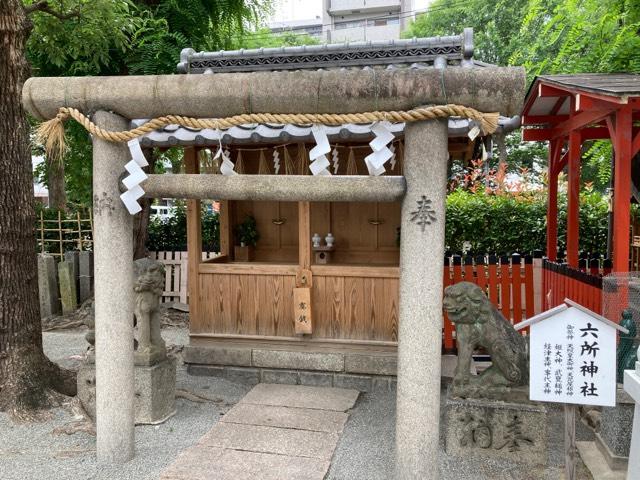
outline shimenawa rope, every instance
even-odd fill
[[[136,128],[126,131],[111,131],[100,128],[76,108],[61,107],[54,118],[44,122],[37,129],[37,140],[43,144],[48,155],[54,158],[60,158],[65,150],[64,123],[68,118],[73,118],[95,137],[112,142],[126,142],[168,125],[176,125],[196,129],[227,129],[234,126],[256,123],[339,125],[349,123],[369,123],[377,121],[408,122],[453,117],[460,117],[477,121],[484,134],[491,134],[497,129],[499,113],[483,113],[473,108],[452,104],[412,109],[407,111],[378,111],[359,113],[333,114],[309,113],[287,114],[253,113],[215,119],[201,119],[176,115],[168,115],[155,118]]]

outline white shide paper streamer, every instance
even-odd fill
[[[384,164],[393,157],[393,153],[386,145],[393,141],[394,136],[388,127],[388,122],[378,122],[371,127],[372,134],[374,132],[375,137],[369,144],[373,151],[372,153],[365,157],[365,163],[371,176],[378,176],[385,172]]]
[[[339,154],[337,148],[338,147],[334,147],[332,153],[333,173],[336,174],[338,173],[339,165]]]
[[[141,167],[148,166],[148,164],[140,146],[138,138],[128,141],[127,143],[132,159],[124,166],[129,175],[122,180],[127,190],[119,196],[130,214],[135,214],[141,211],[142,209],[138,201],[145,193],[139,184],[148,178]]]
[[[331,150],[327,135],[323,125],[314,125],[312,128],[312,134],[317,145],[310,150],[309,155],[311,162],[309,167],[313,175],[331,175],[328,169],[330,163],[326,156]]]
[[[273,152],[273,156],[274,174],[276,175],[279,173],[280,165],[279,153],[277,149],[278,148],[274,148]]]
[[[221,174],[226,176],[230,176],[237,175],[237,173],[234,169],[235,165],[233,163],[230,159],[230,152],[227,150],[223,150],[220,145],[213,159],[223,158],[219,168]]]

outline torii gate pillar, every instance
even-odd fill
[[[133,328],[134,308],[132,218],[119,198],[120,177],[129,158],[127,145],[105,141],[94,138],[93,149],[93,202],[94,236],[96,393],[97,458],[101,464],[114,464],[127,462],[134,457],[134,337]],[[103,111],[97,111],[93,120],[98,126],[111,131],[127,130],[129,122],[120,116]]]
[[[448,150],[447,122],[442,120],[407,123],[405,135],[404,175],[406,179],[407,191],[402,203],[399,316],[397,407],[396,434],[396,476],[397,480],[422,479],[438,480],[441,353],[443,316],[442,309],[442,263],[445,241],[445,208]]]

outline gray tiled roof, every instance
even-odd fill
[[[265,70],[288,70],[342,68],[355,67],[401,68],[411,67],[415,68],[457,66],[469,67],[487,65],[473,60],[473,30],[467,27],[461,35],[425,38],[402,39],[379,42],[372,41],[287,47],[211,52],[197,52],[189,48],[182,50],[177,68],[179,73],[202,73],[245,72]]]
[[[359,69],[382,68],[388,69],[408,68],[484,67],[489,65],[473,59],[473,30],[467,27],[462,34],[453,36],[394,40],[383,42],[355,42],[343,44],[335,44],[197,53],[191,49],[182,50],[178,71],[184,73],[248,72],[269,70],[332,69],[350,68]],[[211,145],[221,141],[225,144],[259,144],[295,141],[313,141],[310,125],[251,124],[218,131],[209,129],[199,130],[171,125],[145,135],[141,139],[142,145],[163,147],[175,145]],[[328,136],[333,142],[354,141],[367,141],[372,138],[371,124],[347,124],[339,126],[326,127]],[[450,118],[448,124],[450,137],[464,137],[475,126],[475,122],[465,119]],[[500,117],[498,133],[507,133],[520,126],[520,117]],[[390,126],[395,135],[401,137],[404,133],[404,123],[398,123]],[[137,126],[145,120],[134,120],[131,126]]]

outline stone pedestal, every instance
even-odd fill
[[[152,366],[142,366],[136,365],[134,369],[135,381],[135,424],[159,424],[171,417],[175,412],[176,358],[168,357]],[[91,418],[95,420],[95,397],[96,385],[94,364],[87,362],[80,369],[77,376],[78,396],[84,408]]]
[[[603,407],[601,417],[600,430],[596,435],[596,445],[604,457],[610,469],[615,470],[625,470],[626,472],[630,447],[635,403],[631,397],[625,392],[619,383],[616,394],[616,407]]]
[[[640,480],[640,361],[637,361],[635,370],[624,370],[624,389],[631,397],[635,403],[634,415],[632,431],[631,445],[629,451],[629,456],[627,474],[627,480]]]
[[[545,465],[547,458],[547,410],[543,405],[532,403],[514,403],[484,399],[457,399],[448,395],[445,408],[446,452],[453,455],[464,456],[483,456],[504,459],[534,465]]]

